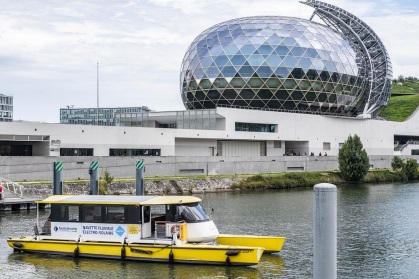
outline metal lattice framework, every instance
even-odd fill
[[[261,109],[281,111],[348,116],[358,115],[368,84],[368,77],[358,65],[359,56],[350,43],[341,33],[325,25],[304,19],[275,16],[261,16],[235,19],[215,25],[204,31],[192,42],[183,59],[180,78],[182,99],[187,109],[208,109],[222,106],[238,108]]]
[[[336,6],[319,1],[312,0],[300,1],[302,3],[315,8],[312,18],[315,14],[322,19],[329,27],[333,28],[344,35],[353,45],[359,57],[357,62],[359,67],[364,70],[364,74],[369,78],[369,88],[366,88],[366,97],[363,104],[363,115],[376,115],[384,107],[388,104],[391,93],[392,65],[388,54],[382,42],[373,30],[364,22],[352,14]]]

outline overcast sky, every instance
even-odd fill
[[[238,17],[264,15],[291,16],[309,19],[314,9],[293,0],[137,0],[132,1],[88,0],[44,0],[40,1],[26,0],[0,0],[0,93],[14,96],[14,120],[59,122],[59,109],[68,105],[79,107],[96,107],[97,62],[99,62],[100,107],[147,106],[154,110],[184,110],[179,91],[179,72],[183,57],[189,45],[201,32],[215,24]],[[388,51],[393,64],[394,75],[419,76],[419,3],[414,0],[397,1],[387,0],[332,0],[328,2],[349,11],[362,19],[380,36]]]

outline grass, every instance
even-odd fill
[[[337,185],[348,183],[342,179],[339,172],[299,172],[297,173],[284,173],[268,175],[258,175],[252,176],[232,185],[232,188],[245,190],[250,189],[254,190],[261,189],[277,189],[300,188],[312,187],[317,184],[322,183],[329,183]],[[400,172],[396,172],[385,169],[383,170],[377,170],[369,171],[368,173],[362,182],[367,183],[375,183],[386,182],[403,181],[404,177]]]
[[[399,84],[393,82],[392,85],[392,94],[403,93],[411,93],[416,94],[414,93],[419,93],[419,83],[409,82],[405,82],[401,85],[397,85]]]
[[[419,94],[414,95],[398,96],[391,96],[388,106],[381,111],[380,116],[390,121],[396,121],[401,122],[407,119],[416,109],[419,105]]]
[[[298,188],[302,188],[311,187],[319,183],[325,183],[340,184],[344,182],[337,172],[299,172],[297,173],[284,173],[264,175],[257,175],[249,177],[244,179],[238,183],[232,185],[232,188],[241,189],[279,189]]]

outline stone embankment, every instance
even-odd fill
[[[207,179],[189,179],[185,178],[180,180],[144,180],[145,189],[145,193],[151,195],[189,194],[206,192],[227,191],[231,190],[231,185],[234,183],[239,183],[242,178],[229,178]],[[52,184],[33,184],[29,183],[24,185],[25,196],[32,196],[45,198],[53,194],[53,188]],[[130,181],[123,181],[113,182],[108,188],[108,193],[113,194],[128,195],[135,194],[136,190],[135,185],[135,180]],[[76,195],[89,194],[89,181],[84,182],[79,182],[63,183],[63,194]]]

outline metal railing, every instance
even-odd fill
[[[411,145],[419,145],[419,141],[410,140],[408,141],[404,144],[400,146],[398,145],[399,146],[395,146],[395,151],[399,151],[401,152],[406,146]]]
[[[7,190],[13,193],[21,198],[23,198],[24,187],[21,185],[15,182],[13,182],[4,178],[0,177],[0,186],[4,187],[2,188]]]

